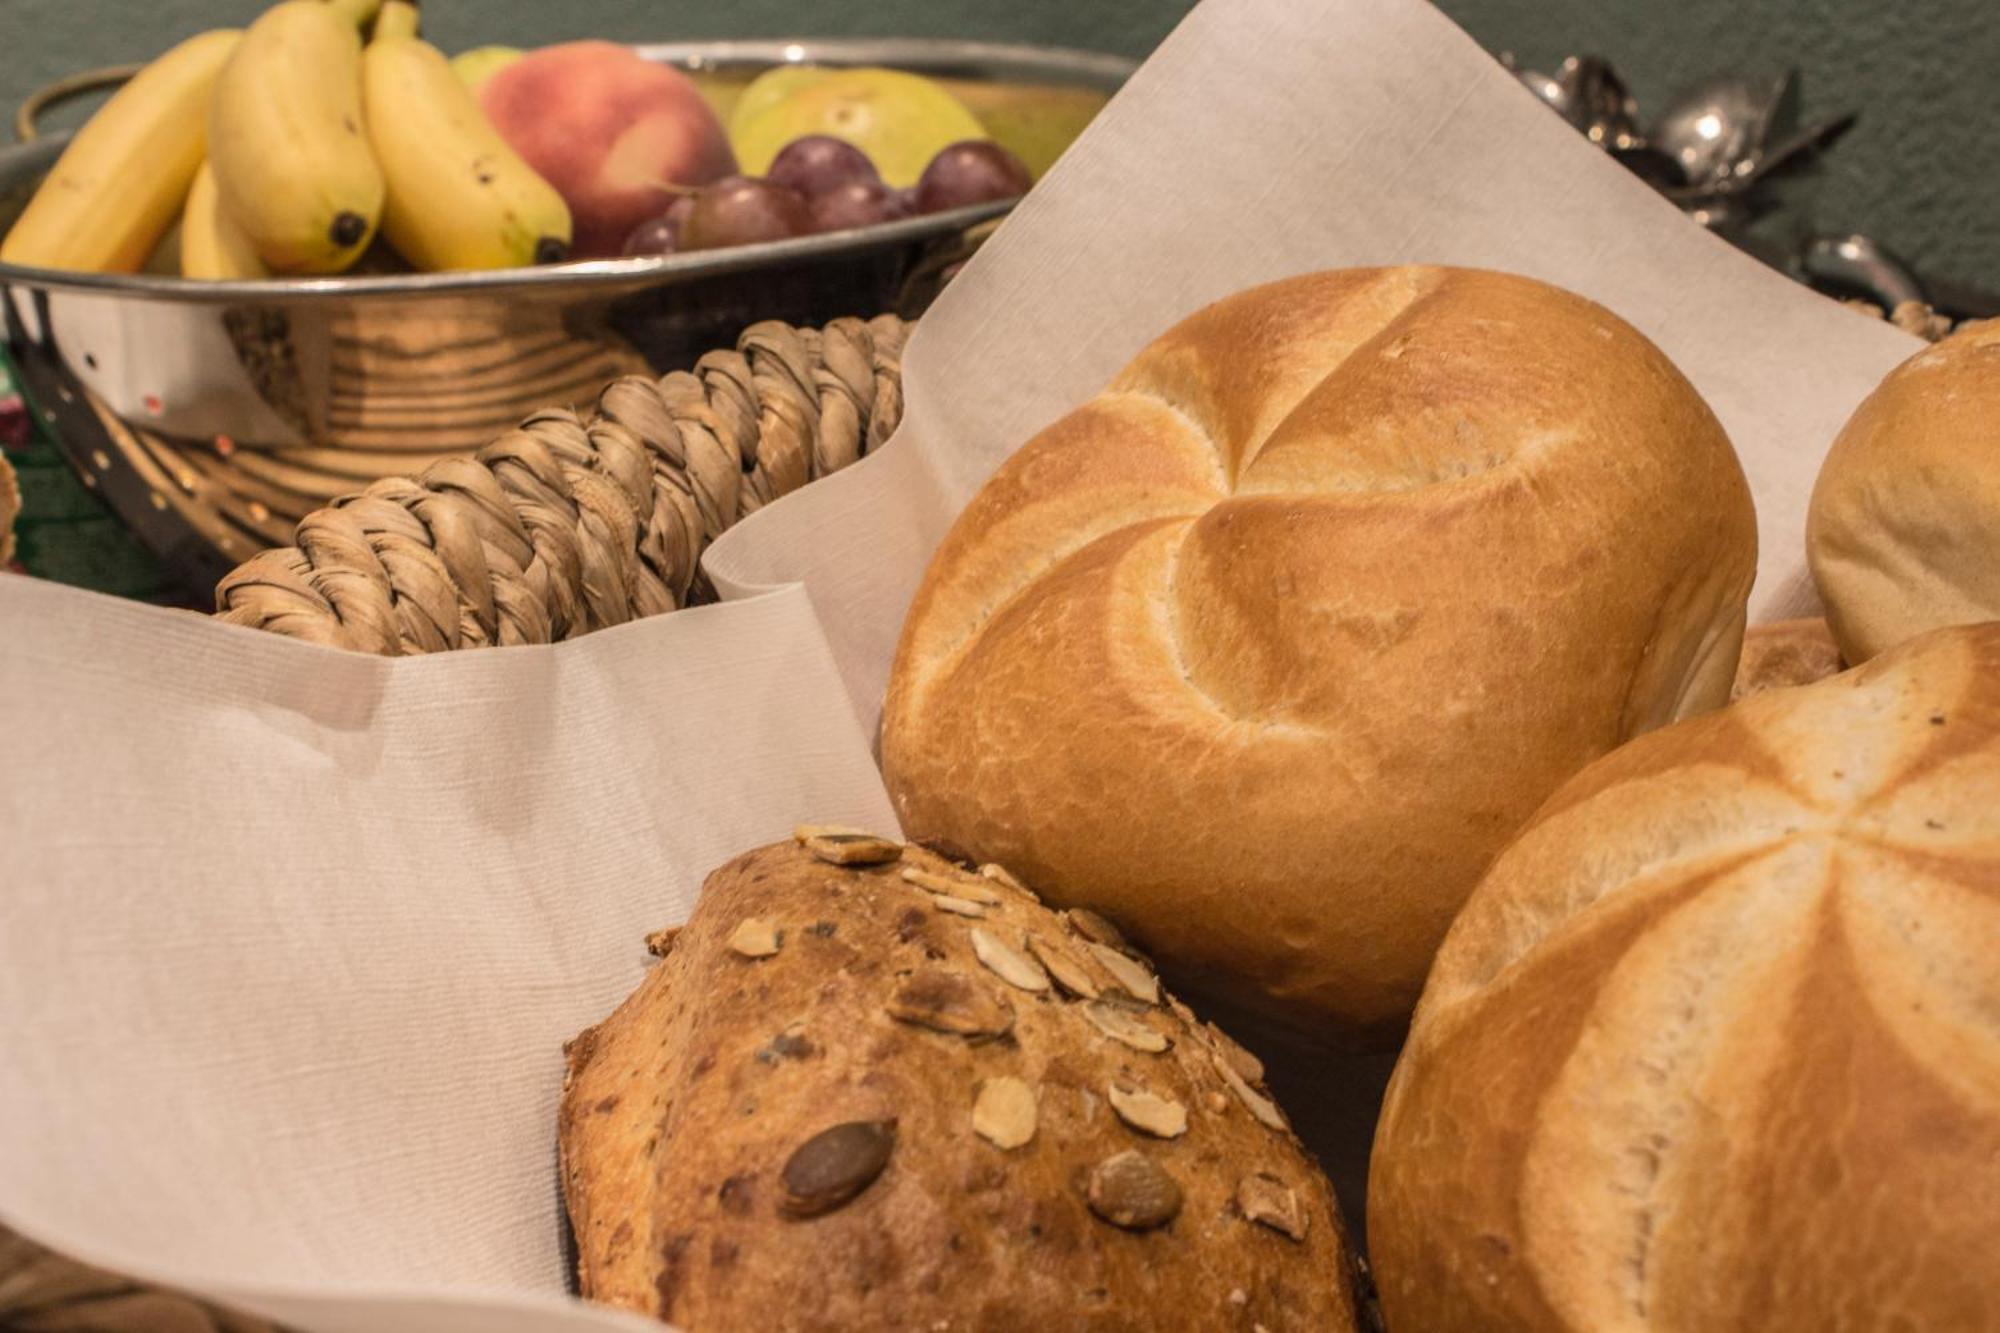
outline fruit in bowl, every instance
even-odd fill
[[[943,147],[961,140],[987,138],[983,125],[959,100],[933,80],[905,71],[872,67],[838,69],[785,67],[766,73],[746,88],[731,118],[730,138],[743,171],[760,175],[770,169],[780,151],[797,139],[821,135],[842,139],[867,154],[886,183],[899,188],[913,185],[930,159]]]
[[[676,197],[666,212],[641,224],[627,237],[622,253],[628,257],[671,254],[679,250],[681,229],[695,201],[695,192],[690,191]]]
[[[502,45],[485,45],[464,51],[451,58],[450,65],[454,73],[476,98],[493,76],[525,55],[523,49]]]
[[[627,47],[604,41],[575,41],[531,52],[494,73],[481,89],[480,103],[504,139],[565,198],[574,222],[573,253],[580,258],[617,256],[638,224],[661,213],[673,186],[700,186],[734,173],[736,162],[723,128],[696,86],[680,71],[646,60]]]
[[[682,250],[699,250],[780,240],[803,235],[812,228],[805,198],[796,191],[767,179],[732,176],[698,191],[680,229],[679,245]]]
[[[419,36],[416,0],[278,0],[243,33],[222,29],[185,41],[155,61],[93,116],[0,237],[0,261],[93,271],[175,274],[209,282],[321,273],[501,268],[624,255],[657,255],[861,228],[1024,194],[1049,143],[1011,131],[1004,149],[967,107],[985,85],[883,68],[786,64],[760,72],[698,64],[685,73],[608,41],[577,41],[532,52],[488,44],[447,59]],[[982,104],[1010,125],[1003,84]],[[1016,100],[1065,90],[1015,86]],[[725,120],[744,150],[740,167]]]
[[[983,140],[968,140],[946,146],[928,163],[914,189],[915,211],[928,214],[976,204],[1016,198],[1026,193],[1033,183],[1020,160],[996,143]]]
[[[862,228],[931,212],[1017,197],[1031,186],[1028,172],[1018,159],[997,144],[978,140],[949,144],[928,163],[914,189],[898,190],[884,181],[869,156],[843,141],[824,136],[806,136],[788,145],[775,156],[765,177],[733,175],[681,196],[666,209],[629,232],[622,250],[625,255],[659,255],[773,241],[814,233]]]
[[[909,204],[903,192],[896,191],[878,179],[870,180],[854,179],[809,197],[808,210],[813,230],[822,232],[852,229],[910,217]]]
[[[808,135],[792,141],[776,155],[765,174],[768,179],[809,196],[820,194],[855,181],[881,181],[880,173],[866,153],[843,140],[827,135]]]

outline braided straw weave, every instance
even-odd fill
[[[694,367],[656,380],[627,375],[606,385],[587,419],[566,408],[543,409],[472,456],[443,459],[415,478],[387,477],[300,520],[293,547],[262,551],[217,585],[217,614],[227,621],[349,649],[388,655],[555,641],[680,607],[699,597],[698,558],[730,524],[772,500],[856,460],[892,433],[902,409],[900,356],[908,325],[891,315],[868,321],[841,318],[817,330],[764,321],[745,330],[733,351],[707,353]]]
[[[214,1307],[188,1296],[154,1288],[68,1260],[0,1226],[0,1327],[15,1333],[278,1333],[274,1325]]]

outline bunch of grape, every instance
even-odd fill
[[[1009,151],[987,140],[965,140],[938,151],[912,189],[898,190],[885,183],[868,155],[844,141],[824,134],[797,138],[780,151],[763,177],[730,176],[676,197],[666,211],[636,228],[625,243],[626,255],[658,255],[772,241],[814,233],[846,230],[1025,194],[1032,182],[1028,172]]]

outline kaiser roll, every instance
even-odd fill
[[[654,942],[665,957],[615,1013],[571,1043],[560,1123],[562,1178],[586,1297],[666,1319],[693,1333],[853,1333],[949,1329],[959,1333],[1353,1332],[1363,1280],[1330,1187],[1264,1092],[1258,1061],[1159,987],[1148,965],[1097,917],[1056,914],[1002,870],[970,871],[923,850],[861,835],[815,833],[741,856],[712,875],[686,928]]]
[[[1154,342],[1100,394],[1023,446],[974,498],[937,551],[908,615],[886,700],[881,750],[888,786],[910,834],[1020,867],[1058,900],[1107,910],[1190,987],[1329,1037],[1381,1039],[1402,1025],[1448,922],[1492,856],[1556,784],[1634,734],[1725,701],[1735,669],[1755,555],[1754,515],[1741,469],[1717,420],[1660,350],[1600,306],[1525,277],[1439,267],[1319,273],[1249,290],[1200,311]]]
[[[1660,1333],[2000,1329],[2000,779],[2000,625],[1937,631],[1830,681],[1768,693],[1638,741],[1591,766],[1553,797],[1478,886],[1441,948],[1388,1093],[1373,1154],[1368,1215],[1371,1250],[1390,1328],[1428,1333]]]
[[[20,510],[20,497],[17,480],[14,471],[3,455],[0,455],[0,566],[4,566],[12,560],[15,546],[14,524]]]
[[[1907,638],[1936,627],[2000,619],[2000,319],[1971,325],[1902,364],[1857,408],[1826,456],[1811,499],[1807,531],[1807,556],[1833,632],[1847,661],[1856,664]]]

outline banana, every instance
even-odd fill
[[[560,261],[568,256],[572,221],[564,199],[501,138],[442,52],[417,36],[417,9],[405,0],[387,0],[363,57],[363,91],[367,128],[388,185],[382,228],[390,243],[408,261],[425,270],[497,268]]]
[[[343,270],[359,256],[374,234],[384,202],[384,182],[366,134],[361,103],[359,25],[372,14],[380,0],[283,0],[252,22],[217,80],[210,110],[208,152],[223,207],[248,236],[261,260],[276,272],[328,273]]]
[[[158,57],[106,102],[74,137],[0,246],[0,262],[101,272],[136,272],[142,267],[176,217],[204,155],[211,90],[243,34],[235,30],[213,30],[185,40]]]
[[[249,238],[221,206],[213,169],[204,161],[191,187],[181,221],[180,272],[183,277],[206,280],[248,279],[270,276],[267,267],[261,262]]]

